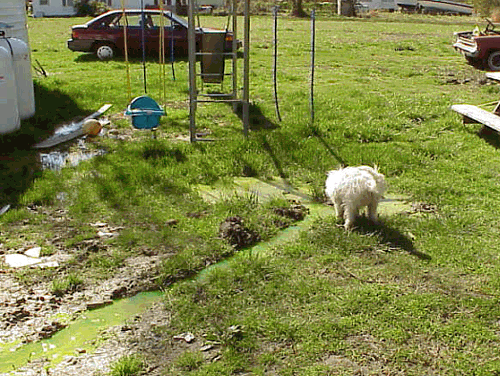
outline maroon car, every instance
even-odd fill
[[[470,64],[479,68],[485,68],[492,71],[500,71],[500,31],[495,30],[495,26],[491,21],[487,20],[488,23],[484,31],[480,31],[477,26],[473,31],[466,31],[454,33],[456,40],[453,46],[456,50],[462,53]]]
[[[124,28],[127,24],[127,50],[130,55],[142,55],[144,41],[145,54],[158,56],[160,49],[160,32],[162,25],[164,29],[164,46],[167,57],[173,49],[174,56],[188,56],[188,22],[172,12],[147,9],[143,10],[126,9],[124,18],[123,10],[115,10],[107,12],[95,18],[83,25],[72,26],[72,38],[67,41],[68,48],[74,51],[95,53],[98,58],[102,60],[109,59],[118,54],[123,54],[125,47]],[[233,33],[226,32],[225,39],[224,52],[232,51]],[[212,32],[216,29],[206,28],[196,28],[197,47],[200,43],[201,35],[205,32]],[[241,42],[237,41],[237,48],[241,47]]]

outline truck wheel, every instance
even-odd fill
[[[113,58],[115,54],[114,46],[110,43],[102,43],[98,45],[97,44],[95,51],[97,57],[101,60],[108,60]]]
[[[487,62],[487,68],[492,71],[500,71],[500,51],[493,51],[488,55]]]

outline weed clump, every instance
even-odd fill
[[[143,370],[144,370],[146,365],[142,359],[135,355],[131,355],[129,356],[124,356],[117,361],[111,368],[109,375],[112,376],[132,376],[142,374]]]
[[[52,293],[57,296],[62,296],[66,293],[76,291],[82,286],[84,282],[82,278],[74,274],[71,274],[65,277],[53,280],[52,285]]]

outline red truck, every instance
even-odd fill
[[[453,46],[456,50],[463,54],[468,62],[472,65],[478,68],[482,68],[493,71],[500,71],[500,31],[495,31],[495,26],[491,21],[487,19],[487,25],[484,31],[480,31],[478,27],[471,31],[458,32],[454,33],[456,40]]]

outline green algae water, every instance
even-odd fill
[[[0,373],[8,372],[25,365],[32,359],[46,358],[56,363],[62,361],[65,355],[75,355],[75,350],[80,348],[90,352],[96,346],[91,344],[96,341],[104,330],[110,327],[122,324],[135,315],[145,312],[152,304],[161,300],[163,296],[162,291],[140,293],[135,296],[116,301],[109,306],[85,312],[82,317],[73,322],[50,338],[39,342],[19,346],[15,343],[0,345]],[[235,261],[240,257],[253,253],[264,256],[278,245],[291,241],[316,220],[324,216],[334,215],[334,209],[329,206],[312,202],[308,196],[302,192],[298,191],[292,193],[287,191],[288,197],[302,201],[309,208],[309,214],[301,221],[288,228],[281,231],[273,238],[242,251],[229,258],[211,266],[200,272],[194,279],[203,280],[212,270],[222,267],[229,267],[231,262]],[[289,189],[280,184],[262,182],[250,179],[238,179],[240,193],[248,192],[250,187],[252,192],[257,192],[260,199],[266,200]],[[379,212],[388,215],[408,210],[409,204],[405,198],[389,196],[379,205]],[[209,187],[201,187],[200,192],[206,196],[207,201],[211,202],[219,200],[222,190]]]
[[[142,313],[156,302],[162,299],[163,293],[159,291],[140,293],[132,297],[115,301],[111,304],[102,308],[84,312],[81,317],[71,323],[64,329],[58,332],[48,339],[24,345],[8,344],[2,345],[0,352],[0,373],[8,372],[25,365],[32,359],[46,358],[55,362],[60,362],[65,355],[75,355],[75,350],[80,348],[89,351],[93,348],[92,342],[99,338],[100,334],[107,328],[124,323],[134,315]]]
[[[161,291],[140,293],[132,297],[119,300],[110,305],[97,309],[84,312],[81,317],[48,339],[18,347],[14,344],[0,348],[0,374],[23,366],[33,359],[46,358],[56,363],[62,361],[65,355],[75,355],[75,349],[84,349],[89,352],[93,349],[92,342],[99,338],[100,334],[107,328],[124,323],[130,318],[147,310],[154,303],[161,300],[164,295]],[[249,253],[254,253],[262,255],[277,245],[291,240],[321,215],[328,215],[332,213],[332,208],[318,204],[308,204],[310,214],[306,216],[304,220],[282,231],[272,239],[254,246],[238,253],[232,257],[211,266],[198,274],[194,279],[204,279],[208,273],[216,268],[226,267],[237,258]]]
[[[335,212],[333,208],[322,204],[308,203],[307,206],[309,213],[302,221],[298,222],[291,226],[282,230],[273,238],[267,241],[258,243],[256,245],[236,253],[235,255],[210,266],[199,272],[195,279],[204,281],[212,270],[223,267],[230,267],[231,262],[235,261],[240,257],[251,254],[262,256],[266,256],[273,248],[280,244],[291,241],[299,235],[300,231],[307,229],[314,221],[323,216],[331,215]]]

